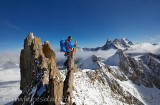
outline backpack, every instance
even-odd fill
[[[60,41],[60,48],[62,52],[67,52],[65,43],[66,41],[64,39]]]

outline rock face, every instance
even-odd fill
[[[145,70],[146,70],[145,73],[146,74],[149,81],[146,83],[150,83],[151,85],[151,83],[155,85],[159,90],[160,88],[160,56],[150,54],[146,54],[148,55],[145,55],[141,57]]]
[[[63,95],[63,91],[68,94],[64,94],[65,98],[67,97],[68,104],[71,105],[72,101],[73,74],[74,70],[74,57],[73,55],[72,64],[73,70],[68,72],[67,79],[66,77],[65,83],[63,88],[63,80],[61,74],[58,69],[57,66],[56,61],[56,57],[55,53],[51,47],[49,42],[46,41],[43,46],[41,43],[41,39],[33,36],[33,33],[29,33],[28,37],[24,40],[24,47],[21,51],[20,60],[20,71],[21,75],[20,88],[22,91],[14,105],[28,105],[33,104],[38,105],[43,104],[43,105],[47,104],[52,105],[60,105],[62,101]]]
[[[129,56],[125,54],[124,53],[122,50],[118,50],[116,54],[118,54],[119,58],[119,65],[118,65],[120,69],[120,71],[124,73],[127,77],[129,79],[134,83],[138,85],[145,85],[143,86],[148,87],[150,88],[154,86],[155,86],[160,89],[160,63],[159,56],[154,55],[150,54],[146,54],[142,56],[138,59],[136,61],[136,59]]]
[[[71,68],[72,69],[68,70],[66,78],[64,82],[63,95],[65,100],[62,101],[65,101],[63,102],[68,101],[68,105],[72,105],[72,101],[73,93],[72,94],[73,89],[73,85],[74,73],[76,69],[75,70],[74,58],[76,51],[76,49],[74,49],[72,58],[71,63]]]
[[[112,97],[119,101],[123,102],[124,104],[135,105],[144,105],[141,101],[127,91],[122,87],[121,86],[117,80],[118,79],[122,81],[126,81],[127,79],[127,77],[125,77],[124,73],[118,73],[118,71],[114,72],[114,70],[108,66],[103,63],[102,61],[98,60],[97,61],[98,66],[99,64],[99,68],[95,71],[90,71],[86,72],[86,73],[93,83],[94,82],[98,81],[98,82],[103,84],[104,85],[109,86],[109,90],[111,90]]]

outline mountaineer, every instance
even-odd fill
[[[61,51],[65,53],[64,55],[68,58],[67,59],[64,63],[64,67],[68,69],[68,70],[72,70],[71,65],[71,60],[73,55],[73,51],[77,44],[77,40],[74,45],[71,43],[72,39],[71,35],[70,37],[69,35],[67,40],[61,40],[60,43]]]

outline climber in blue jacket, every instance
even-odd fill
[[[73,46],[72,42],[71,44],[72,38],[71,36],[68,36],[68,38],[65,42],[66,49],[65,56],[67,56],[67,60],[64,62],[64,66],[67,67],[68,70],[71,70],[71,61],[74,48],[75,46],[76,48],[76,42]]]
[[[72,37],[70,36],[68,36],[68,38],[65,42],[66,48],[66,52],[71,53],[69,52],[73,52],[73,47],[74,49],[75,45],[72,45],[71,40],[72,42]]]

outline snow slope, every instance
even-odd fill
[[[127,81],[118,81],[121,86],[126,90],[130,92],[132,95],[136,97],[146,105],[159,105],[160,101],[160,90],[154,87],[155,88],[148,88],[142,85],[140,86],[134,84],[130,81],[129,80]]]
[[[73,86],[74,84],[73,98],[73,102],[77,103],[75,104],[78,105],[127,105],[113,98],[111,94],[112,94],[112,92],[108,85],[107,84],[105,85],[101,83],[98,81],[92,82],[90,78],[87,75],[85,71],[89,71],[84,69],[85,70],[81,70],[84,72],[78,72],[74,74],[74,82]]]
[[[87,72],[95,72],[92,70],[89,71],[88,69],[86,70],[84,69],[82,73],[81,71],[74,74],[74,85],[73,98],[73,102],[77,103],[75,104],[78,105],[128,105],[116,99],[111,90],[107,82],[106,82],[104,86],[104,84],[98,81],[93,82],[88,76],[86,73]],[[118,82],[123,89],[131,94],[135,97],[139,99],[144,105],[159,105],[160,101],[160,90],[154,87],[155,88],[148,88],[143,86],[139,86],[134,84],[129,80],[125,81],[121,81],[117,79]]]

